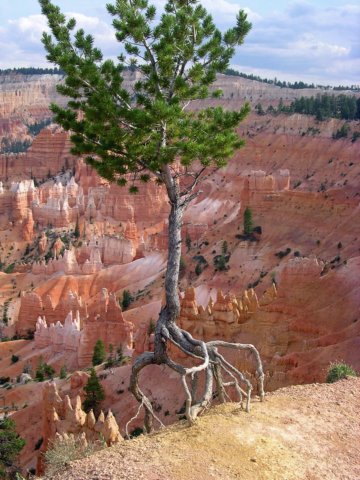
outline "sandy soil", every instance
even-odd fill
[[[250,414],[241,411],[235,403],[214,407],[191,428],[179,423],[151,436],[143,436],[129,442],[124,442],[115,447],[103,450],[86,459],[74,463],[52,480],[208,480],[212,479],[231,480],[239,479],[246,480],[344,480],[360,478],[360,462],[358,452],[360,436],[360,378],[351,378],[331,385],[323,384],[304,385],[285,388],[268,395],[264,404],[255,400]]]

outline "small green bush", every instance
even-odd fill
[[[195,273],[197,276],[201,275],[202,272],[202,268],[200,264],[197,264],[195,267]]]
[[[18,362],[19,360],[19,356],[18,356],[14,354],[11,356],[11,363],[13,364]]]
[[[96,343],[94,347],[92,361],[92,365],[95,366],[102,364],[104,362],[106,355],[105,347],[104,343],[100,338]]]
[[[326,381],[328,383],[333,383],[341,379],[347,378],[349,376],[357,376],[357,374],[355,370],[350,366],[343,362],[335,362],[330,364],[327,374]]]
[[[4,270],[4,273],[9,274],[13,273],[15,267],[15,263],[11,263],[11,264],[7,266]]]
[[[39,382],[42,382],[49,379],[53,379],[55,372],[54,368],[50,365],[45,362],[41,359],[40,358],[39,362],[35,375],[35,380]]]
[[[275,256],[276,256],[281,259],[288,255],[291,251],[291,248],[287,247],[286,250],[277,252],[276,254],[275,252]]]
[[[125,289],[123,292],[122,299],[120,302],[120,305],[123,311],[127,310],[130,305],[134,300],[134,298],[131,294],[129,290]]]
[[[25,440],[19,436],[15,429],[16,425],[13,419],[6,416],[0,419],[0,478],[10,478],[7,474],[10,468],[14,465],[17,456],[25,445]]]
[[[100,404],[105,398],[105,393],[103,388],[99,381],[99,380],[93,367],[90,372],[90,376],[87,383],[84,388],[85,394],[86,392],[85,398],[83,404],[83,409],[87,414],[91,409],[97,417],[100,412]]]
[[[244,221],[244,230],[243,230],[245,235],[249,235],[252,233],[253,229],[252,211],[251,210],[249,207],[246,207],[246,208],[243,215]]]
[[[137,427],[133,430],[132,431],[130,435],[130,438],[135,438],[143,434],[144,432],[143,428],[139,427]]]
[[[155,321],[151,318],[149,324],[148,329],[148,333],[149,337],[152,333],[155,333],[156,325]]]
[[[340,128],[335,132],[333,133],[332,138],[335,139],[346,138],[348,135],[350,128],[351,127],[347,124],[343,124],[341,128]]]

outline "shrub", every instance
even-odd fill
[[[62,440],[55,440],[45,454],[45,471],[46,469],[45,479],[49,480],[64,469],[68,464],[70,462],[84,458],[92,454],[101,448],[100,442],[84,442],[80,436],[70,436],[69,438]]]
[[[92,362],[93,366],[95,366],[99,365],[104,362],[105,358],[106,355],[104,342],[100,339],[96,342],[94,349],[92,358]]]
[[[355,370],[350,366],[343,362],[335,362],[330,364],[327,374],[326,381],[328,383],[333,383],[341,379],[347,378],[349,376],[357,376],[357,374]]]
[[[14,354],[11,356],[11,363],[13,364],[18,362],[19,360],[19,356],[18,356]]]
[[[351,127],[347,124],[343,124],[341,128],[339,129],[334,133],[333,132],[332,138],[335,139],[346,138],[348,135],[350,128]]]
[[[121,362],[125,358],[123,352],[123,348],[122,344],[120,344],[117,349],[116,354],[117,352],[117,359]],[[155,332],[155,327],[154,330]],[[151,321],[150,322],[151,324]]]
[[[202,271],[202,268],[200,264],[198,264],[200,263],[196,264],[195,269],[195,273],[197,276],[201,275]]]
[[[44,366],[44,372],[46,377],[52,379],[55,373],[55,372],[54,368],[50,365],[45,363]]]
[[[105,369],[109,369],[114,367],[115,365],[116,367],[115,363],[115,359],[111,356],[109,356],[106,361],[104,367]]]
[[[228,267],[227,263],[230,257],[228,255],[228,258],[223,255],[218,255],[214,257],[214,265],[216,270],[222,271],[226,271],[228,268]]]
[[[149,324],[148,330],[148,334],[151,335],[153,333],[155,333],[156,324],[154,320],[151,317]]]
[[[143,434],[144,432],[143,428],[139,427],[137,427],[131,432],[130,437],[130,438],[134,438],[139,436]]]
[[[281,259],[288,255],[291,251],[291,248],[287,247],[286,250],[277,252],[276,254],[275,252],[275,256],[276,256]]]
[[[81,236],[80,235],[79,218],[77,217],[74,233],[75,238],[77,239]]]
[[[59,375],[60,379],[66,379],[67,373],[67,371],[66,366],[62,366],[60,370],[60,374]]]
[[[116,363],[116,358],[114,358],[113,351],[113,346],[111,343],[109,346],[109,355],[105,363],[105,369],[108,369],[114,367]]]
[[[228,252],[228,245],[227,241],[224,241],[222,245],[222,254],[225,256]]]
[[[25,440],[20,437],[17,433],[15,429],[15,421],[6,416],[0,420],[0,478],[7,478],[6,473],[7,469],[12,466],[14,461],[16,457],[25,445]]]
[[[356,132],[353,132],[352,140],[351,140],[353,143],[356,142],[357,139],[360,138],[360,132],[358,131],[354,131]]]
[[[134,298],[131,294],[129,290],[125,289],[123,292],[121,303],[121,309],[125,311],[130,305],[134,300]]]
[[[252,212],[250,208],[248,207],[247,207],[244,212],[244,233],[245,235],[249,235],[252,233],[253,229]]]
[[[39,382],[41,382],[47,379],[53,379],[55,372],[54,368],[50,365],[45,363],[42,359],[40,359],[35,375],[35,379]]]
[[[105,394],[103,388],[100,383],[94,368],[92,368],[90,374],[88,381],[83,390],[86,392],[85,398],[83,404],[83,408],[86,413],[93,409],[94,414],[97,415],[99,414],[99,408],[101,401],[105,399]]]
[[[208,266],[208,262],[207,261],[203,255],[195,255],[193,258],[197,263],[202,264],[205,266]]]
[[[8,311],[10,302],[12,299],[7,299],[9,300],[5,301],[3,308],[3,319],[4,323],[7,323],[9,319],[8,315]]]

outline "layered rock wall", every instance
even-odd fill
[[[31,146],[26,153],[18,154],[0,154],[0,180],[5,181],[15,178],[33,177],[39,180],[47,178],[49,174],[54,176],[64,168],[66,169],[75,167],[76,159],[70,152],[71,144],[67,133],[55,129],[53,132],[50,128],[45,128],[36,136]]]
[[[75,252],[73,249],[65,251],[63,255],[51,260],[47,264],[44,260],[40,262],[35,262],[32,267],[32,273],[37,275],[40,274],[51,275],[55,273],[62,272],[67,275],[77,275],[81,274],[88,275],[98,273],[103,267],[100,251],[97,247],[90,250],[90,258],[86,260],[82,265],[78,263]]]
[[[260,309],[262,305],[269,303],[277,297],[276,287],[273,283],[259,301],[254,289],[245,290],[243,294],[237,297],[234,295],[224,295],[219,289],[215,303],[211,297],[207,306],[198,305],[195,296],[195,290],[192,286],[186,290],[184,296],[181,300],[181,310],[179,319],[179,323],[181,327],[189,331],[196,337],[200,337],[207,341],[213,338],[220,338],[231,341],[234,337],[241,329],[241,325],[245,322]]]
[[[45,317],[39,317],[36,324],[36,329],[34,334],[35,346],[39,349],[46,348],[50,346],[52,347],[53,353],[77,352],[78,350],[81,339],[81,334],[80,330],[81,326],[79,310],[74,318],[71,310],[65,319],[64,326],[59,322],[48,325]]]
[[[62,75],[24,75],[12,73],[14,74],[2,75],[0,79],[1,88],[0,91],[0,117],[4,117],[8,118],[17,116],[23,118],[28,115],[42,114],[46,111],[49,115],[48,105],[53,101],[65,105],[64,97],[57,93],[56,89],[56,85],[60,82],[63,77]]]
[[[98,299],[89,309],[83,307],[80,312],[74,304],[74,300],[81,305],[81,300],[74,296],[72,303],[70,298],[66,303],[69,308],[67,316],[60,317],[60,313],[64,310],[64,303],[54,308],[48,296],[43,303],[36,294],[28,295],[27,303],[33,302],[33,313],[28,319],[28,323],[24,322],[24,308],[20,308],[18,327],[18,334],[31,328],[35,311],[43,311],[43,316],[37,317],[34,337],[36,348],[50,348],[51,355],[68,351],[77,353],[77,362],[79,367],[90,366],[95,345],[98,340],[102,340],[109,352],[111,344],[114,348],[121,346],[125,354],[131,354],[133,346],[133,324],[125,320],[115,294],[109,294],[104,288]],[[65,318],[64,324],[60,323],[59,318]]]
[[[99,301],[95,302],[83,327],[78,353],[78,361],[80,368],[91,364],[94,347],[97,340],[101,339],[104,343],[107,350],[109,350],[111,344],[115,348],[121,345],[124,352],[131,353],[133,345],[133,324],[125,320],[118,302],[114,294],[109,294],[104,288],[99,296]]]
[[[20,306],[18,318],[16,325],[16,330],[19,335],[26,335],[30,331],[34,331],[39,317],[45,317],[48,324],[55,324],[59,321],[64,320],[71,311],[75,314],[79,310],[81,320],[87,317],[87,308],[81,297],[71,291],[68,291],[67,295],[61,298],[55,307],[49,295],[43,298],[35,292],[23,292],[20,299]]]

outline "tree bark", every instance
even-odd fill
[[[155,329],[154,350],[154,362],[158,364],[163,363],[166,359],[166,345],[163,338],[163,331],[164,327],[168,330],[176,329],[176,321],[180,313],[180,301],[178,291],[179,272],[181,255],[181,231],[183,218],[184,208],[181,202],[178,183],[172,178],[167,165],[164,168],[164,179],[171,207],[168,219],[168,254],[167,267],[165,277],[165,305],[162,309]]]

